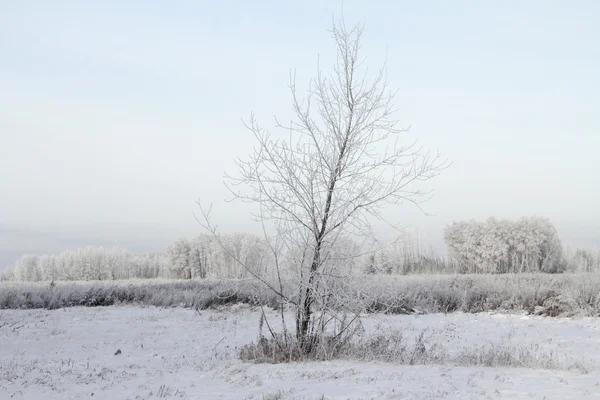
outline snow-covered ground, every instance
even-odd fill
[[[187,399],[301,399],[305,398],[358,399],[577,399],[600,398],[600,371],[592,367],[600,364],[600,320],[589,318],[559,319],[513,315],[463,314],[408,316],[370,316],[365,319],[366,329],[400,329],[412,335],[428,327],[432,340],[450,351],[466,347],[513,343],[539,346],[540,351],[558,353],[577,360],[583,360],[593,368],[590,372],[517,368],[459,367],[437,365],[413,366],[343,361],[278,365],[258,365],[237,360],[237,347],[255,340],[258,334],[258,311],[236,306],[217,311],[202,311],[199,316],[194,310],[177,308],[165,309],[129,307],[71,308],[60,310],[0,310],[0,399],[152,399],[156,398]]]

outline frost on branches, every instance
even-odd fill
[[[445,239],[449,253],[460,265],[463,273],[499,273],[540,272],[555,273],[564,271],[565,267],[562,254],[562,246],[556,229],[547,218],[531,217],[516,221],[489,219],[485,222],[469,221],[456,222],[446,227],[445,232]]]
[[[248,278],[252,276],[250,272],[263,276],[267,275],[270,264],[268,246],[262,237],[244,233],[234,233],[221,236],[220,243],[213,236],[203,235],[191,240],[183,238],[172,244],[167,250],[170,267],[170,276],[177,279],[204,278],[208,277],[221,278]],[[242,267],[238,260],[242,260],[246,268]]]
[[[81,280],[95,280],[142,279],[164,277],[163,271],[167,270],[166,265],[167,261],[163,254],[157,253],[149,253],[135,254],[119,248],[86,247],[81,249],[73,250],[67,250],[59,254],[32,255],[28,254],[22,256],[16,263],[11,272],[11,280],[26,281],[41,281],[64,280],[74,281]]]
[[[221,238],[225,248],[215,242],[214,237],[202,236],[190,240],[182,238],[170,245],[166,254],[158,253],[134,253],[118,248],[87,247],[75,250],[67,250],[59,254],[45,254],[41,255],[25,254],[16,263],[13,268],[8,269],[0,274],[0,280],[31,281],[78,281],[167,278],[174,279],[231,278],[247,278],[251,276],[247,269],[241,268],[234,258],[243,260],[246,266],[260,276],[267,275],[272,264],[265,240],[255,235],[240,233],[225,235]]]

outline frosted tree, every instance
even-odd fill
[[[205,278],[206,274],[204,269],[205,265],[203,263],[202,256],[202,252],[199,246],[192,242],[190,246],[190,252],[189,257],[188,264],[191,274],[191,278]]]
[[[175,242],[169,247],[167,252],[171,265],[171,270],[174,277],[180,279],[189,278],[187,277],[192,274],[189,273],[189,266],[190,252],[191,250],[189,241],[185,238],[181,238]]]
[[[107,269],[105,266],[107,265],[105,256],[107,252],[102,248],[95,248],[90,246],[83,249],[78,249],[76,255],[77,263],[79,267],[77,270],[79,275],[78,279],[89,281],[90,280],[102,280],[106,278]]]
[[[255,138],[255,150],[248,158],[238,160],[238,174],[227,177],[227,183],[236,199],[257,204],[259,209],[253,216],[265,229],[277,270],[284,262],[293,267],[295,287],[290,293],[286,292],[280,276],[277,283],[263,282],[295,308],[296,340],[302,352],[307,355],[322,343],[328,313],[333,311],[329,303],[332,293],[343,294],[338,287],[345,281],[338,273],[343,261],[329,257],[339,239],[351,239],[372,236],[371,223],[382,216],[383,207],[388,204],[410,203],[418,204],[428,199],[430,193],[420,189],[416,184],[434,177],[447,165],[439,156],[423,152],[416,142],[402,143],[402,132],[393,116],[396,110],[393,103],[395,93],[388,89],[385,65],[369,79],[363,59],[360,55],[363,26],[347,27],[342,19],[331,30],[337,53],[331,76],[327,76],[319,69],[302,98],[292,75],[290,86],[294,118],[289,124],[275,123],[281,134],[271,135],[252,115],[245,125]],[[210,210],[202,209],[204,227],[218,238],[218,232],[210,220]],[[337,323],[345,319],[331,318]],[[237,260],[243,268],[244,260]]]
[[[195,276],[203,277],[210,276],[222,278],[244,278],[249,276],[248,268],[261,276],[268,274],[268,259],[270,254],[266,242],[260,236],[244,233],[223,234],[218,242],[212,235],[202,235],[191,242],[190,265],[192,269],[196,268]],[[242,260],[246,268],[242,268],[236,260]]]
[[[59,254],[23,255],[16,263],[13,269],[14,273],[13,278],[17,280],[29,281],[42,280],[95,280],[141,278],[155,278],[159,276],[168,276],[169,263],[165,255],[157,253],[151,253],[133,254],[118,248],[108,249],[102,248],[88,247],[83,249],[67,250]]]
[[[114,248],[107,252],[105,259],[106,265],[106,273],[107,279],[111,279],[113,280],[120,279],[128,279],[128,273],[126,265],[126,252],[123,250],[118,248]]]
[[[468,221],[456,222],[446,227],[445,232],[445,239],[450,255],[463,266],[463,272],[503,273],[526,272],[560,272],[564,269],[562,253],[562,246],[557,231],[551,222],[544,218],[535,217],[531,218],[522,218],[516,221],[489,219],[485,222]]]
[[[553,224],[546,218],[534,217],[523,218],[517,222],[517,231],[519,235],[522,255],[523,262],[530,271],[551,272],[560,272],[564,267],[562,253],[562,245],[557,231]]]
[[[573,252],[569,251],[567,255],[568,259],[568,266],[570,271],[575,272],[583,272],[587,273],[596,272],[600,269],[600,251],[597,251],[595,255],[592,250],[588,249],[578,248]]]
[[[270,252],[263,238],[255,235],[247,234],[236,235],[235,239],[239,241],[239,253],[238,258],[243,262],[238,264],[233,258],[232,262],[236,267],[238,274],[242,277],[249,277],[250,275],[247,270],[248,269],[252,270],[255,274],[262,276],[267,276],[271,271],[268,270],[268,266],[270,262]],[[245,268],[240,266],[245,266]]]
[[[16,280],[15,277],[15,271],[14,267],[7,267],[0,271],[0,281],[12,281]]]
[[[62,270],[61,268],[61,280],[75,280],[80,279],[78,271],[79,270],[77,266],[78,264],[76,257],[76,253],[72,250],[67,250],[60,254]]]
[[[26,281],[37,281],[42,280],[42,274],[39,268],[38,263],[38,256],[31,254],[24,254],[16,263],[14,269],[14,275],[17,280]]]
[[[52,257],[46,254],[42,255],[37,258],[37,264],[39,271],[40,269],[41,280],[52,280],[51,276],[55,275],[52,270],[53,266],[50,265],[50,261],[52,260]]]

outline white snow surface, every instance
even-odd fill
[[[550,318],[495,314],[439,314],[415,316],[395,316],[375,315],[364,317],[367,329],[401,329],[411,336],[427,328],[435,335],[431,338],[450,350],[470,346],[499,343],[537,344],[543,351],[553,351],[592,365],[590,372],[517,368],[459,367],[448,365],[402,365],[346,361],[281,364],[254,364],[237,359],[237,347],[257,339],[259,312],[242,305],[197,313],[191,309],[115,306],[98,308],[70,308],[52,311],[42,310],[0,310],[0,399],[271,399],[407,399],[577,399],[600,398],[600,370],[594,367],[600,364],[600,320],[592,318]]]

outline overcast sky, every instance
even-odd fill
[[[291,68],[295,68],[301,85],[316,72],[317,53],[321,55],[323,68],[328,70],[334,49],[329,32],[334,11],[339,14],[341,1],[97,1],[0,1],[0,264],[12,263],[20,252],[46,252],[87,245],[117,245],[135,250],[162,250],[174,238],[202,233],[192,214],[197,211],[196,199],[214,203],[214,217],[225,231],[255,231],[242,204],[224,204],[227,193],[222,183],[223,171],[233,171],[233,158],[249,154],[253,138],[240,121],[254,110],[261,124],[272,128],[274,115],[289,119],[290,96],[286,86]],[[437,194],[425,207],[434,216],[426,217],[411,206],[398,207],[396,219],[420,228],[439,245],[444,225],[459,219],[512,218],[535,215],[551,218],[566,243],[600,245],[600,23],[600,2],[535,0],[491,2],[473,1],[344,1],[346,22],[366,21],[363,53],[374,70],[388,53],[389,84],[398,92],[399,121],[412,127],[406,138],[419,137],[424,146],[440,150],[454,164],[431,184]]]

